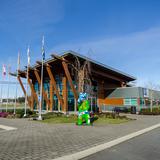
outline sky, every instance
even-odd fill
[[[79,53],[87,56],[93,59],[136,77],[138,86],[144,86],[151,81],[159,86],[160,82],[160,76],[159,72],[160,60],[160,0],[78,0],[1,0],[0,1],[0,66],[4,65],[11,65],[11,70],[13,73],[16,69],[18,51],[20,52],[21,62],[21,69],[27,64],[27,47],[30,46],[31,54],[31,64],[35,64],[36,60],[41,60],[41,44],[43,34],[45,36],[45,42],[46,58],[50,58],[50,53],[55,53],[60,54],[67,50],[73,50]],[[0,72],[2,72],[2,67],[0,67]],[[1,75],[0,80],[3,80]],[[14,81],[16,79],[10,78]]]

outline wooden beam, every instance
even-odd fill
[[[64,61],[64,62],[68,63],[69,61],[60,56],[59,56],[55,54],[51,54],[51,58],[52,57],[58,60]]]
[[[38,106],[39,103],[38,100],[38,97],[36,93],[33,85],[29,78],[28,79],[28,83],[31,89],[32,94]]]
[[[62,80],[63,88],[63,92],[62,90],[63,95],[64,105],[62,110],[65,112],[69,111],[68,110],[68,95],[67,82],[67,78],[65,77],[64,76]]]
[[[21,87],[25,96],[26,96],[26,91],[22,82],[20,76],[18,76],[17,79],[18,80]]]
[[[47,94],[42,86],[42,93],[44,98],[47,103],[47,109],[48,111],[48,106],[50,106],[50,103],[48,99]],[[38,82],[39,86],[41,85],[41,80],[38,72],[35,68],[34,73]]]
[[[56,95],[58,99],[59,103],[60,101],[61,106],[63,106],[63,102],[62,98],[61,98],[57,88],[55,79],[52,73],[51,69],[47,64],[46,69],[47,71],[51,81],[52,81],[53,86],[56,93]]]
[[[32,93],[31,94],[31,110],[34,110],[34,97]]]
[[[22,82],[20,76],[18,76],[17,79],[18,80],[21,87],[25,96],[26,96],[26,91]],[[27,96],[28,105],[31,107],[31,102],[29,97]]]
[[[78,97],[78,96],[75,88],[72,82],[72,79],[70,73],[68,69],[68,63],[67,65],[65,61],[62,61],[62,65],[64,69],[66,76],[69,82],[71,88],[73,92],[74,96],[77,101]]]
[[[50,81],[50,111],[53,111],[53,103],[54,105],[53,101],[54,103],[53,96],[53,92],[54,92],[53,88],[53,84],[51,80]]]

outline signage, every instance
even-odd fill
[[[129,106],[137,106],[138,104],[138,100],[135,98],[125,98],[124,101],[124,105]]]
[[[145,97],[149,97],[149,89],[145,88],[143,88],[143,96]]]

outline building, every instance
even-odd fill
[[[101,107],[103,111],[111,111],[115,106],[122,107],[130,108],[131,106],[135,106],[137,111],[140,111],[141,108],[150,108],[151,102],[152,100],[152,106],[158,106],[160,103],[160,91],[153,90],[145,88],[139,87],[122,87],[120,88],[112,89],[108,90],[108,94],[106,99],[101,100],[101,102],[103,105]]]
[[[64,112],[71,111],[77,111],[77,106],[78,92],[81,87],[81,90],[89,93],[89,98],[91,106],[91,110],[95,111],[100,110],[102,105],[105,105],[106,100],[111,90],[115,90],[116,88],[123,87],[127,87],[128,82],[136,80],[135,78],[127,74],[120,71],[98,62],[72,51],[67,51],[61,56],[52,55],[50,59],[45,60],[44,64],[43,87],[43,104],[42,109],[49,111],[60,111]],[[39,105],[38,106],[39,101],[41,78],[41,69],[42,63],[38,60],[34,66],[29,67],[28,76],[28,83],[30,87],[31,91],[31,95],[27,97],[29,105],[31,109],[38,109]],[[26,78],[27,70],[19,70],[17,78],[20,84],[25,95],[26,95],[26,91],[21,78]],[[118,103],[119,99],[113,101],[113,98],[109,98],[106,104],[115,105]],[[80,74],[84,81],[77,78]],[[16,76],[16,74],[13,75]]]

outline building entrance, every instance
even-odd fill
[[[95,112],[99,111],[98,110],[97,101],[97,97],[91,96],[89,97],[88,98],[88,99],[90,103],[90,111]]]

